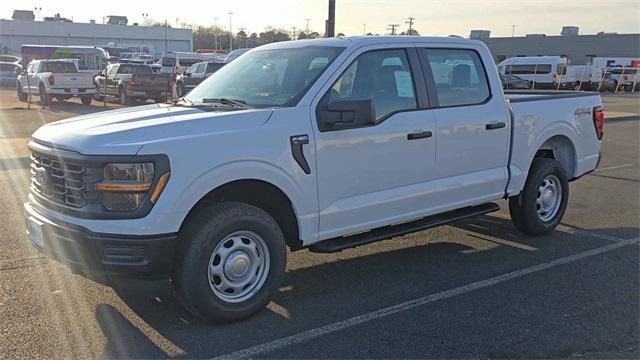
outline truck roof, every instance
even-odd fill
[[[309,46],[329,46],[344,47],[370,45],[383,44],[391,42],[396,43],[406,43],[423,42],[442,43],[465,44],[484,44],[480,41],[461,38],[456,36],[444,37],[408,36],[353,36],[351,37],[343,37],[329,38],[311,39],[291,41],[287,41],[268,44],[261,47],[263,49],[293,48]]]

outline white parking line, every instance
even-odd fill
[[[640,242],[640,237],[622,242],[615,242],[611,244],[558,259],[493,277],[448,290],[429,295],[347,319],[285,337],[261,344],[219,356],[213,359],[248,358],[271,352],[285,347],[300,343],[331,333],[408,310],[420,306],[492,286],[528,275],[573,262],[589,257],[605,253],[619,248]]]
[[[597,169],[592,172],[594,173],[599,172],[612,170],[624,168],[631,167],[634,165],[632,164],[622,164],[624,165],[613,166],[601,168],[597,168]]]

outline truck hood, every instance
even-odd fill
[[[108,111],[71,118],[47,124],[39,128],[32,136],[33,141],[44,145],[89,155],[135,155],[146,144],[178,138],[201,136],[217,133],[233,132],[260,126],[267,122],[274,110],[268,109],[253,109],[234,111],[205,111],[195,108],[179,107],[162,104],[156,104]]]

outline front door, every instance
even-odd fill
[[[419,217],[429,206],[429,182],[435,174],[435,124],[432,111],[423,106],[421,99],[424,94],[424,81],[415,75],[422,76],[415,48],[401,48],[391,50],[362,50],[351,56],[351,60],[324,95],[312,117],[316,118],[315,137],[320,215],[319,240],[410,220]],[[373,124],[351,127],[347,121],[329,129],[318,122],[321,117],[317,114],[333,99],[342,100],[371,99],[375,107]]]

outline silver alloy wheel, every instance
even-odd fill
[[[249,231],[237,231],[224,238],[215,248],[210,258],[208,269],[208,277],[210,286],[214,294],[223,301],[231,303],[238,303],[250,299],[262,288],[268,275],[270,263],[269,251],[266,242],[256,233]]]
[[[536,209],[539,217],[543,222],[547,222],[554,218],[560,208],[562,200],[562,187],[559,179],[554,175],[549,175],[544,178],[541,184],[539,185],[536,200]]]

